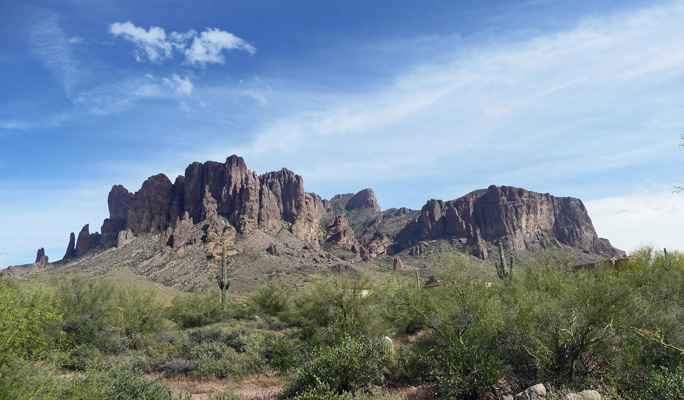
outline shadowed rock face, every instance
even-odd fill
[[[210,161],[205,163],[194,162],[186,168],[184,176],[179,176],[173,184],[163,173],[146,179],[139,191],[133,194],[120,185],[114,186],[110,192],[108,200],[110,217],[103,222],[102,235],[108,239],[122,230],[130,229],[134,235],[164,230],[175,225],[187,213],[191,220],[198,222],[210,214],[217,213],[227,218],[240,234],[245,234],[255,229],[260,229],[274,234],[283,228],[283,220],[294,235],[318,248],[318,233],[323,207],[319,196],[305,192],[302,178],[286,169],[258,176],[247,168],[242,158],[233,155],[223,163]]]
[[[359,192],[350,199],[345,206],[345,210],[351,210],[355,209],[368,208],[372,209],[373,211],[380,212],[381,210],[374,193],[372,189],[368,188]]]
[[[580,249],[597,253],[607,257],[621,256],[625,253],[612,247],[607,240],[598,238],[590,218],[581,200],[568,197],[558,197],[505,186],[499,187],[491,185],[487,190],[477,191],[452,201],[431,200],[426,203],[417,219],[407,225],[397,236],[397,251],[413,246],[420,241],[448,237],[465,237],[471,245],[480,246],[482,240],[491,241],[502,240],[507,249],[525,250],[533,243],[537,243],[544,238],[554,239],[561,243]]]

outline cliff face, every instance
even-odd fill
[[[139,191],[133,194],[120,185],[114,186],[110,192],[108,200],[110,216],[103,223],[102,236],[110,240],[122,230],[130,229],[134,235],[165,230],[170,227],[186,213],[196,224],[207,217],[207,204],[211,204],[212,211],[227,218],[240,234],[245,234],[255,229],[260,229],[274,234],[283,228],[283,220],[294,235],[316,247],[318,246],[318,231],[323,211],[322,200],[316,195],[305,192],[302,178],[286,169],[258,176],[247,168],[242,158],[233,155],[223,163],[216,162],[194,163],[187,167],[183,176],[179,176],[173,184],[163,173],[146,179]]]
[[[396,237],[396,251],[410,247],[421,241],[449,237],[466,238],[468,243],[475,248],[476,255],[486,259],[486,250],[482,255],[483,241],[502,241],[507,249],[525,250],[534,243],[538,243],[544,238],[558,241],[563,244],[609,257],[623,256],[624,252],[612,247],[607,240],[598,238],[590,218],[581,200],[568,197],[555,197],[548,194],[537,193],[518,188],[490,186],[487,190],[477,191],[452,201],[430,200],[423,206],[420,216],[405,227]]]
[[[72,233],[64,259],[79,257],[95,246],[123,246],[138,235],[155,232],[163,233],[162,244],[176,248],[190,244],[215,244],[210,251],[215,255],[238,234],[245,235],[257,229],[275,235],[284,228],[306,243],[306,248],[318,250],[321,243],[349,250],[363,259],[392,254],[411,248],[410,255],[420,254],[419,242],[437,239],[458,239],[462,250],[484,259],[488,257],[486,245],[501,241],[508,250],[526,250],[551,241],[604,257],[622,257],[625,253],[612,247],[607,240],[598,238],[586,209],[579,199],[532,192],[520,188],[491,186],[451,201],[429,200],[418,213],[404,208],[382,211],[371,188],[353,194],[338,195],[329,200],[322,200],[318,195],[305,192],[302,177],[286,169],[259,175],[247,169],[243,159],[234,155],[223,162],[192,163],[173,183],[163,173],[148,178],[137,192],[132,193],[120,185],[113,186],[108,196],[109,216],[102,225],[101,234],[91,232],[86,224],[78,235]],[[193,227],[201,222],[202,235],[193,235]]]

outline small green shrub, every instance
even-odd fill
[[[279,337],[274,339],[271,345],[271,351],[269,355],[269,365],[274,369],[282,373],[286,373],[295,367],[297,360],[297,354],[295,345],[290,341],[285,338]]]
[[[210,293],[206,294],[200,293],[191,293],[189,294],[182,294],[177,296],[172,300],[172,304],[166,310],[166,314],[169,319],[175,322],[183,329],[195,328],[200,327],[218,322],[223,319],[223,312],[221,303],[217,301],[217,295]]]
[[[438,386],[438,392],[443,398],[476,399],[484,398],[485,394],[491,391],[493,387],[502,375],[503,363],[492,355],[473,348],[465,348],[459,344],[452,344],[447,346],[442,346],[428,355],[429,370]]]
[[[325,384],[333,393],[353,392],[367,388],[374,383],[379,383],[382,379],[382,371],[384,360],[377,345],[366,339],[348,337],[343,338],[337,345],[321,348],[319,352],[313,356],[312,360],[300,367],[295,378],[285,390],[286,397],[295,395],[317,387]]]
[[[193,371],[197,368],[195,363],[189,360],[181,359],[173,359],[166,363],[163,371],[166,378],[178,375],[187,375]]]

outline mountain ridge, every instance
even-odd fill
[[[241,157],[232,155],[223,163],[213,161],[191,163],[173,183],[165,174],[150,176],[134,194],[120,185],[114,185],[108,196],[109,217],[103,221],[101,232],[90,233],[88,224],[77,234],[71,233],[65,256],[61,261],[47,265],[40,263],[41,267],[49,269],[69,264],[92,264],[81,260],[89,254],[102,254],[89,258],[104,264],[110,249],[124,248],[144,236],[154,236],[154,240],[146,239],[145,260],[131,256],[149,267],[143,272],[132,261],[123,263],[144,274],[171,263],[181,275],[195,276],[182,269],[208,268],[209,263],[218,259],[223,249],[227,249],[235,265],[256,265],[271,272],[280,269],[320,273],[354,270],[355,262],[367,269],[412,265],[417,268],[426,264],[426,259],[415,258],[425,253],[428,247],[437,252],[458,252],[487,261],[492,250],[501,242],[505,248],[519,256],[551,245],[572,250],[580,262],[606,258],[624,257],[625,253],[597,236],[589,215],[581,200],[570,197],[557,197],[508,186],[493,186],[475,190],[454,200],[429,199],[419,211],[401,207],[382,211],[372,189],[367,188],[355,193],[341,194],[327,200],[305,191],[302,177],[285,168],[259,175],[249,170]],[[179,286],[185,289],[202,286],[194,277]],[[175,282],[173,277],[160,272],[165,284]],[[194,261],[177,261],[192,256]]]

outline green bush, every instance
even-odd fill
[[[312,359],[299,368],[294,379],[285,390],[285,397],[291,397],[324,385],[331,391],[335,393],[352,392],[369,388],[371,384],[382,382],[382,369],[385,363],[377,344],[365,339],[346,336],[337,345],[321,348],[319,352],[313,355]]]
[[[95,280],[78,276],[58,282],[56,308],[64,315],[63,331],[67,336],[65,343],[75,346],[83,344],[92,344],[104,353],[117,354],[136,347],[146,335],[155,335],[162,327],[163,321],[162,308],[152,292],[129,288],[122,288],[107,280]]]
[[[632,382],[633,389],[628,394],[633,398],[639,400],[653,399],[670,400],[684,399],[684,366],[681,366],[673,371],[665,367],[654,368],[646,374],[636,377]]]
[[[446,346],[441,346],[428,355],[429,371],[438,386],[438,392],[443,398],[476,399],[484,398],[485,394],[491,391],[493,387],[502,376],[503,363],[491,354],[480,351],[474,348],[465,348],[460,344],[453,343]]]
[[[289,309],[291,293],[286,289],[270,281],[267,285],[262,287],[251,293],[248,300],[248,304],[260,315],[265,315],[274,316],[283,314]]]
[[[276,337],[271,343],[270,354],[266,355],[269,360],[269,365],[274,369],[282,373],[286,373],[293,369],[297,362],[297,353],[295,345],[290,341],[282,337]]]
[[[210,293],[206,294],[194,292],[195,293],[183,294],[179,295],[173,298],[172,303],[166,310],[166,314],[169,319],[177,323],[180,327],[184,329],[201,327],[219,322],[223,319],[224,315],[220,301],[218,301],[218,294]]]
[[[59,311],[54,306],[50,295],[34,284],[23,286],[13,278],[3,275],[0,279],[0,357],[7,353],[11,353],[23,357],[33,357],[41,355],[55,338],[51,337],[49,330],[60,321],[61,316]]]

